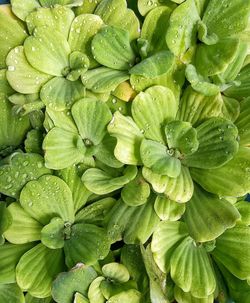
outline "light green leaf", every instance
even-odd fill
[[[12,88],[21,93],[28,94],[38,93],[44,83],[51,79],[50,75],[43,73],[35,69],[30,65],[25,56],[23,46],[18,46],[10,51],[7,57],[6,62],[8,69],[6,73],[6,76]]]
[[[210,262],[209,258],[205,249],[203,246],[197,246],[193,239],[187,236],[175,250],[171,258],[171,268],[170,270],[172,278],[177,285],[179,287],[185,292],[190,292],[194,296],[200,298],[208,297],[210,295],[214,293],[216,286],[216,282],[214,272]]]
[[[25,303],[51,303],[53,302],[51,297],[43,298],[39,298],[31,296],[28,292],[25,296]]]
[[[140,130],[133,120],[129,117],[124,116],[117,111],[113,116],[113,118],[108,126],[108,131],[111,135],[117,139],[117,144],[115,148],[114,153],[115,157],[120,161],[125,164],[136,165],[141,163],[140,156],[140,146],[143,136]]]
[[[123,239],[126,244],[134,244],[145,243],[149,239],[156,227],[160,220],[156,214],[153,207],[153,197],[149,197],[148,202],[140,206],[134,207],[129,206],[124,203],[120,201],[116,203],[111,211],[106,218],[108,235],[113,242]]]
[[[241,110],[241,106],[239,102],[236,99],[230,98],[226,96],[222,95],[223,102],[222,113],[225,118],[232,121],[233,122],[235,122],[239,116]]]
[[[135,59],[135,55],[131,46],[130,47],[129,34],[127,31],[117,27],[111,26],[106,26],[99,31],[95,36],[92,41],[92,53],[95,59],[101,64],[107,67],[117,70],[128,70],[134,63]]]
[[[236,203],[235,206],[238,210],[241,216],[240,222],[244,224],[249,226],[250,224],[250,203],[249,205],[247,201],[240,201]]]
[[[79,77],[87,71],[89,67],[90,63],[90,62],[87,56],[83,53],[78,51],[75,51],[71,53],[69,59],[70,63],[70,67],[71,69],[66,78],[71,81],[75,81],[79,79]]]
[[[8,158],[8,162],[0,167],[0,192],[6,195],[13,197],[18,197],[20,192],[25,184],[30,181],[38,178],[43,175],[51,173],[51,171],[44,166],[44,161],[42,156],[37,154],[27,154],[19,152],[15,152]]]
[[[55,301],[59,303],[72,303],[73,298],[75,293],[79,292],[85,296],[87,296],[88,289],[91,283],[98,276],[94,269],[83,264],[79,263],[77,266],[68,272],[60,273],[52,285],[52,296]]]
[[[156,8],[158,6],[166,6],[172,8],[170,9],[174,9],[177,6],[175,5],[174,5],[172,1],[168,0],[153,0],[149,2],[148,0],[138,0],[138,8],[141,15],[144,16],[149,12]]]
[[[141,174],[141,172],[139,172],[136,177],[135,179],[134,179],[124,186],[121,192],[121,197],[122,199],[127,205],[132,206],[136,206],[144,204],[147,200],[150,194],[150,188],[149,184],[145,181]]]
[[[226,229],[234,227],[236,223],[240,218],[240,214],[235,206],[234,206],[229,202],[222,198],[221,199],[205,191],[196,185],[193,196],[186,206],[186,211],[184,216],[185,222],[187,225],[190,235],[197,242],[206,242],[211,241],[215,239],[223,233]]]
[[[199,147],[197,151],[191,155],[185,156],[184,163],[190,167],[194,167],[206,169],[215,168],[219,167],[231,160],[237,152],[239,145],[237,141],[238,131],[235,125],[230,121],[223,118],[215,117],[217,118],[211,118],[206,121],[197,127],[197,135],[199,143]]]
[[[148,45],[146,51],[148,55],[154,54],[159,51],[163,50],[167,50],[168,48],[165,37],[168,28],[167,23],[172,12],[172,8],[169,6],[161,6],[156,8],[149,12],[149,13],[146,17],[143,23],[141,33],[141,39],[145,39],[147,41]],[[140,5],[140,0],[138,5]]]
[[[74,10],[77,16],[83,14],[90,14],[94,13],[95,10],[98,5],[102,0],[97,0],[93,2],[93,0],[87,0],[82,2],[84,3],[80,6],[75,8],[75,10]]]
[[[216,240],[216,247],[212,253],[216,260],[223,264],[233,275],[242,280],[249,278],[250,274],[250,266],[249,262],[250,254],[250,244],[249,240],[250,232],[250,227],[239,225],[227,230]]]
[[[46,136],[43,142],[43,148],[45,151],[45,162],[47,167],[54,169],[63,169],[80,162],[84,159],[86,148],[80,136],[76,133],[70,132],[65,130],[58,127],[54,127]]]
[[[11,225],[4,234],[4,235],[9,242],[15,244],[23,244],[35,241],[37,241],[41,239],[41,235],[42,225],[27,214],[20,205],[20,204],[15,202],[9,205],[8,210],[12,218],[12,222]]]
[[[80,6],[83,2],[83,0],[39,0],[43,7],[44,6],[56,6],[58,3],[58,5],[62,5],[62,6],[64,5],[69,7]]]
[[[112,174],[102,170],[98,168],[91,168],[86,171],[82,176],[82,180],[87,189],[96,194],[101,195],[113,192],[114,191],[121,188],[135,178],[137,174],[137,170],[136,166],[129,166],[124,169],[124,170],[120,176],[113,176]]]
[[[109,279],[113,280],[117,282],[123,283],[127,282],[130,278],[130,275],[126,267],[122,264],[114,262],[106,264],[102,267],[102,272],[104,276],[105,277]]]
[[[106,93],[112,91],[114,91],[119,84],[129,79],[129,75],[128,72],[124,71],[115,70],[105,67],[101,67],[94,69],[90,70],[83,74],[81,78],[83,83],[86,88],[94,92],[99,93]]]
[[[69,66],[68,56],[70,53],[70,47],[65,37],[59,32],[54,30],[47,27],[39,27],[34,30],[33,36],[27,38],[24,43],[24,51],[28,61],[32,66],[39,71],[55,76],[62,76],[65,68]]]
[[[165,191],[168,178],[167,176],[161,175],[155,173],[151,170],[149,168],[143,167],[142,172],[142,174],[146,181],[148,181],[152,186],[155,192],[156,191],[158,193],[162,193]]]
[[[107,126],[111,119],[112,115],[107,105],[101,101],[89,98],[85,98],[77,102],[73,105],[71,110],[73,118],[78,128],[80,134],[84,142],[88,140],[88,144],[85,143],[87,149],[93,145],[98,145],[103,139],[107,131]]]
[[[89,303],[89,300],[80,293],[77,292],[74,297],[74,299],[75,303]]]
[[[184,239],[188,235],[186,225],[182,222],[178,221],[174,222],[162,221],[164,222],[159,223],[156,229],[153,234],[151,248],[155,262],[161,270],[162,272],[167,273],[170,268],[170,259],[177,246],[179,245],[180,241]]]
[[[6,204],[5,202],[1,202],[0,200],[0,245],[3,245],[5,241],[5,237],[4,237],[3,233],[10,228],[11,225],[13,220],[12,221],[12,216],[9,210],[7,209]]]
[[[1,302],[16,303],[25,303],[25,300],[24,295],[20,288],[16,285],[18,284],[3,284],[1,285],[0,286],[0,300]]]
[[[224,92],[226,96],[227,96],[241,100],[244,98],[245,98],[249,97],[250,91],[250,80],[249,76],[250,64],[247,64],[240,72],[236,78],[235,79],[234,84],[230,87]]]
[[[180,288],[176,286],[174,290],[174,295],[177,302],[188,303],[213,303],[214,301],[214,295],[212,294],[210,295],[206,298],[197,298],[193,296],[192,296],[190,292],[185,292]]]
[[[5,68],[6,66],[5,60],[10,50],[14,48],[19,45],[23,44],[24,41],[27,36],[26,32],[22,23],[16,19],[13,15],[5,13],[2,11],[0,11],[0,39],[1,43],[0,48],[0,69]]]
[[[94,58],[93,57],[91,50],[91,43],[93,39],[93,38],[98,32],[104,24],[101,18],[98,16],[91,14],[82,14],[77,17],[74,20],[71,26],[71,29],[69,37],[69,43],[72,51],[78,51],[83,53],[87,55],[90,61],[90,68],[92,68],[98,66],[98,64]]]
[[[1,98],[10,96],[11,95],[15,92],[10,85],[6,77],[6,74],[7,70],[5,69],[0,69],[0,94]]]
[[[131,111],[134,119],[137,125],[142,131],[144,135],[147,139],[155,140],[164,144],[165,140],[163,125],[168,122],[175,119],[176,114],[178,110],[178,103],[176,99],[171,90],[163,86],[152,86],[145,91],[138,94],[133,101]]]
[[[250,146],[250,118],[250,98],[247,98],[240,102],[240,114],[238,118],[235,123],[236,127],[237,126],[240,138],[240,143],[239,141],[240,146]]]
[[[198,73],[206,77],[210,76],[217,75],[224,72],[235,57],[240,43],[238,39],[224,39],[215,44],[211,45],[199,44],[197,47],[195,57],[195,65]]]
[[[168,147],[169,149],[173,149],[178,151],[183,155],[187,155],[192,154],[197,150],[199,146],[199,142],[197,137],[197,133],[196,129],[192,127],[191,123],[177,120],[176,121],[172,121],[168,123],[165,127],[165,131],[167,142]]]
[[[29,181],[23,189],[20,196],[20,202],[25,211],[32,217],[44,225],[48,224],[52,218],[56,217],[60,217],[66,222],[74,223],[74,207],[72,198],[72,194],[69,188],[65,182],[59,178],[51,175],[49,175],[40,177],[37,181]]]
[[[23,254],[34,246],[34,244],[26,243],[28,244],[16,245],[8,243],[7,243],[3,245],[0,245],[0,260],[1,258],[0,267],[0,283],[3,284],[10,283],[14,283],[16,280],[16,266],[19,260]]]
[[[129,70],[129,73],[134,75],[138,75],[142,76],[146,78],[154,78],[164,74],[170,70],[174,63],[174,57],[172,53],[168,51],[161,51],[143,60]]]
[[[77,167],[75,166],[71,166],[71,167],[61,170],[57,173],[58,176],[66,182],[72,193],[75,211],[77,211],[84,206],[88,199],[92,193],[89,191],[87,189],[84,185],[79,174],[78,175]]]
[[[172,155],[166,146],[162,144],[155,141],[143,139],[141,144],[140,151],[142,161],[145,166],[150,169],[155,173],[162,175],[166,175],[170,177],[175,178],[180,174],[181,168],[181,163],[179,159]]]
[[[249,3],[243,0],[237,0],[232,2],[231,0],[227,0],[219,2],[215,0],[209,1],[202,20],[207,28],[207,37],[214,35],[221,39],[222,38],[232,36],[241,32],[247,27],[248,19],[250,11],[250,7]]]
[[[51,295],[51,285],[58,273],[62,271],[64,266],[62,250],[53,250],[49,249],[42,244],[38,244],[23,255],[20,260],[17,266],[16,271],[16,276],[17,282],[21,289],[29,292],[32,296],[43,298],[47,297]]]
[[[196,33],[197,23],[200,19],[194,0],[188,0],[178,6],[173,12],[170,17],[169,26],[166,37],[167,44],[169,48],[175,55],[179,57],[183,55],[190,47],[194,46],[196,39]],[[183,21],[180,27],[180,20]]]
[[[101,303],[105,303],[106,301],[105,297],[104,297],[100,288],[100,286],[101,282],[105,280],[105,278],[101,276],[100,276],[96,278],[91,284],[88,291],[88,297],[91,303],[92,302]]]
[[[41,7],[39,1],[37,0],[28,0],[24,1],[20,0],[11,0],[11,9],[14,14],[20,19],[24,21],[29,14],[36,9]]]
[[[141,301],[141,294],[138,290],[132,289],[125,291],[115,295],[110,298],[107,302],[108,303],[120,303],[127,302],[136,303],[140,303]]]
[[[65,230],[64,232],[64,227],[67,228],[67,226],[61,218],[58,218],[54,217],[47,225],[42,228],[41,233],[41,240],[42,244],[51,249],[56,249],[63,248],[64,244],[64,237],[66,237],[67,236]]]
[[[72,105],[78,100],[85,96],[85,89],[80,81],[76,81],[72,82],[62,77],[55,77],[49,81],[42,87],[40,95],[41,99],[47,107],[53,110],[58,111],[62,111],[68,109],[70,109]]]
[[[71,233],[69,239],[65,240],[64,249],[65,254],[66,258],[66,263],[68,267],[73,267],[76,263],[82,262],[87,265],[91,265],[95,264],[98,260],[102,260],[108,255],[110,248],[110,240],[109,240],[105,229],[96,226],[92,224],[81,224],[74,224],[71,228]],[[81,239],[81,241],[78,240]]]
[[[170,199],[177,202],[182,203],[188,202],[191,198],[193,194],[194,187],[192,179],[188,168],[183,165],[181,167],[181,171],[178,177],[176,178],[171,178],[167,176],[166,175],[165,184],[165,189],[164,194]]]
[[[139,21],[135,14],[133,10],[127,8],[127,1],[125,0],[102,0],[100,4],[96,7],[95,14],[100,16],[104,22],[106,24],[118,27],[119,28],[123,29],[129,32],[129,40],[133,40],[139,37],[140,33],[140,26]]]
[[[57,7],[49,8],[40,8],[36,10],[35,10],[28,15],[25,21],[26,21],[29,32],[32,36],[32,34],[37,27],[48,27],[53,30],[56,31],[60,32],[67,40],[69,33],[71,24],[74,19],[74,14],[72,10],[68,8],[61,6],[55,6]]]
[[[233,159],[223,166],[219,168],[215,169],[207,169],[209,170],[193,168],[192,167],[191,172],[192,178],[206,190],[210,192],[214,193],[220,196],[231,196],[238,197],[243,196],[250,191],[250,149],[242,147],[234,157]],[[225,178],[225,176],[230,176],[230,178]]]
[[[185,211],[185,204],[181,204],[171,200],[166,197],[167,196],[161,195],[157,195],[154,205],[154,207],[155,211],[161,220],[166,221],[176,221],[180,219]]]

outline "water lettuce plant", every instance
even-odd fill
[[[12,0],[10,5],[0,6],[0,264],[0,302],[19,303],[202,303],[225,302],[246,303],[250,302],[250,204],[244,200],[250,191],[250,13],[250,2],[243,0],[55,0]]]

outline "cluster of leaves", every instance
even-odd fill
[[[0,267],[0,302],[19,303],[126,303],[201,303],[224,302],[248,303],[250,299],[250,204],[243,200],[250,190],[250,2],[245,0],[85,0],[12,0],[11,5],[0,8]]]

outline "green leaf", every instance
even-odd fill
[[[142,174],[146,181],[148,181],[152,186],[155,192],[156,191],[158,193],[164,193],[164,192],[166,189],[166,185],[168,178],[167,176],[161,175],[155,173],[151,170],[149,168],[143,167],[142,172]]]
[[[122,188],[121,195],[122,200],[128,205],[131,206],[136,206],[144,204],[147,200],[150,194],[150,188],[149,184],[145,181],[141,174],[141,172],[139,172],[136,177],[136,178],[131,181]]]
[[[49,27],[49,28],[59,32],[67,39],[69,34],[71,24],[74,19],[74,14],[72,10],[66,7],[60,6],[55,6],[57,7],[49,8],[40,8],[30,13],[25,20],[30,34],[32,34],[37,27]]]
[[[69,37],[69,44],[72,50],[81,52],[87,55],[90,61],[90,68],[92,68],[98,66],[98,64],[94,58],[93,57],[91,50],[91,44],[92,40],[104,24],[102,20],[99,16],[91,14],[82,14],[77,17],[74,20],[71,26],[71,29]]]
[[[236,56],[240,41],[237,39],[222,39],[218,43],[211,45],[199,44],[197,47],[195,57],[195,65],[198,73],[206,77],[216,75],[220,73],[223,73]]]
[[[185,204],[181,204],[171,200],[166,197],[167,196],[161,195],[157,195],[154,205],[154,207],[155,211],[161,220],[166,221],[176,221],[180,219],[185,211]]]
[[[239,116],[240,115],[241,107],[240,103],[235,99],[227,97],[223,95],[222,94],[223,104],[222,111],[223,117],[224,117],[229,120],[230,120],[235,123],[235,122]],[[239,132],[239,127],[238,130]],[[243,103],[242,104],[243,106]]]
[[[210,192],[214,193],[220,196],[231,196],[238,197],[243,196],[250,191],[250,186],[249,182],[250,178],[250,152],[249,148],[241,147],[233,159],[223,166],[219,168],[215,169],[207,169],[209,170],[192,168],[191,171],[192,178],[206,190]],[[225,178],[225,176],[230,176],[230,178]]]
[[[5,202],[0,202],[0,245],[4,244],[5,240],[5,238],[3,234],[5,231],[9,229],[12,223],[12,216],[9,210],[7,209],[6,204]]]
[[[147,203],[140,206],[132,207],[127,205],[121,201],[117,202],[114,206],[111,211],[106,218],[108,235],[113,242],[123,239],[126,244],[132,244],[145,243],[150,237],[159,221],[159,219],[154,210],[153,205],[153,197],[149,197]]]
[[[43,175],[51,173],[51,171],[44,166],[44,161],[42,156],[37,154],[28,154],[17,152],[12,154],[8,160],[7,164],[2,165],[0,168],[0,192],[12,197],[18,197],[20,192],[25,184],[30,181],[38,178]]]
[[[193,196],[186,206],[186,211],[184,216],[185,222],[187,225],[190,235],[197,242],[206,242],[211,241],[215,239],[223,233],[226,229],[234,227],[236,223],[240,218],[240,214],[235,206],[234,206],[229,202],[224,199],[208,193],[196,185]]]
[[[128,70],[134,63],[135,59],[135,55],[131,46],[130,47],[129,34],[127,31],[117,27],[111,26],[106,26],[99,31],[95,36],[92,41],[92,52],[95,59],[101,64],[107,67],[117,70]]]
[[[83,83],[86,88],[96,93],[106,93],[112,91],[114,91],[119,84],[129,79],[129,77],[128,72],[124,71],[115,70],[105,67],[101,67],[94,69],[90,70],[83,74],[81,78]]]
[[[57,173],[58,176],[66,182],[72,193],[73,200],[74,204],[75,212],[77,211],[84,206],[88,199],[92,193],[89,191],[87,189],[84,185],[81,179],[80,174],[78,174],[77,167],[75,166],[71,166],[71,167],[61,170]]]
[[[25,303],[51,303],[53,302],[51,297],[43,298],[39,298],[31,296],[28,292],[25,296]]]
[[[171,276],[175,283],[185,292],[190,292],[192,296],[200,298],[208,297],[210,295],[214,293],[216,286],[216,282],[214,272],[210,262],[210,260],[204,247],[202,246],[197,246],[193,239],[187,236],[175,250],[171,258]]]
[[[108,299],[107,303],[120,303],[127,302],[136,303],[140,303],[141,301],[141,293],[138,291],[134,289],[130,289],[130,290],[125,291],[115,295]]]
[[[167,124],[165,128],[165,132],[167,141],[168,148],[171,149],[175,149],[179,151],[182,155],[187,155],[192,154],[197,150],[199,146],[199,142],[197,136],[197,130],[192,127],[191,123],[187,122],[184,122],[176,120],[177,121],[172,121]]]
[[[18,46],[10,51],[7,57],[6,62],[8,69],[6,73],[7,78],[12,88],[21,93],[28,94],[38,93],[43,85],[44,84],[51,79],[50,75],[43,73],[35,69],[30,65],[25,56],[23,46]]]
[[[77,292],[74,297],[75,303],[89,303],[89,300],[79,293]]]
[[[227,230],[216,240],[216,247],[212,253],[216,260],[223,264],[233,275],[242,280],[249,278],[250,274],[250,266],[249,262],[250,254],[250,244],[249,240],[250,232],[250,227],[239,225]]]
[[[194,167],[206,169],[216,168],[221,166],[231,160],[237,152],[239,145],[237,141],[238,131],[235,125],[230,121],[223,118],[215,117],[217,118],[211,118],[206,121],[197,127],[197,135],[199,143],[199,147],[197,151],[191,155],[185,156],[184,163],[190,167]]]
[[[45,151],[45,159],[46,167],[53,169],[63,169],[80,162],[84,159],[85,151],[86,153],[86,148],[80,136],[76,133],[70,132],[65,130],[58,127],[54,127],[46,136],[43,142],[43,148]]]
[[[43,298],[47,297],[51,295],[51,285],[58,273],[62,271],[64,266],[62,250],[52,250],[48,248],[42,244],[38,244],[23,255],[20,260],[17,266],[16,271],[16,276],[17,282],[21,289],[29,292],[33,296]]]
[[[92,302],[101,303],[105,303],[106,301],[105,297],[104,297],[100,288],[100,286],[101,282],[105,280],[105,278],[101,276],[99,276],[91,283],[88,292],[88,297],[91,303]]]
[[[16,303],[25,303],[25,300],[23,292],[21,290],[17,285],[18,284],[3,284],[1,285],[0,286],[0,298],[1,302]]]
[[[74,8],[76,9],[74,10],[77,16],[83,14],[90,14],[94,13],[95,10],[98,5],[102,0],[97,0],[93,2],[92,0],[87,0],[85,1],[84,1],[82,5],[78,7]]]
[[[26,243],[28,244],[16,245],[8,243],[7,243],[3,245],[0,245],[0,256],[1,260],[0,265],[0,283],[3,284],[10,283],[14,283],[16,280],[16,266],[19,260],[23,254],[34,246],[34,244]]]
[[[11,9],[14,14],[20,19],[24,21],[29,14],[36,9],[41,7],[39,1],[37,0],[29,0],[25,1],[19,0],[11,0]]]
[[[0,72],[0,92],[1,100],[3,97],[7,97],[13,94],[14,92],[14,91],[10,85],[6,77],[6,74],[7,70],[3,69],[1,69]]]
[[[250,224],[250,203],[249,205],[247,201],[240,201],[236,203],[235,206],[239,212],[241,216],[240,222],[244,224],[249,226]]]
[[[113,262],[111,263],[105,264],[102,268],[102,272],[104,276],[105,277],[109,279],[113,280],[117,282],[124,283],[130,280],[130,275],[126,267],[122,264],[116,263],[117,262]]]
[[[188,86],[188,88],[184,90],[184,92],[180,101],[180,105],[177,117],[179,120],[184,121],[190,122],[193,126],[197,126],[209,118],[214,117],[221,115],[223,105],[223,101],[221,97],[221,94],[217,94],[212,96],[205,96],[193,90],[191,86]]]
[[[159,223],[156,229],[153,234],[151,246],[152,254],[153,252],[153,257],[156,263],[162,272],[167,273],[170,268],[170,259],[172,255],[176,248],[183,239],[188,235],[186,225],[182,222],[178,221],[174,222],[162,221],[164,222]]]
[[[64,5],[70,7],[78,6],[82,4],[83,2],[83,0],[39,0],[43,7],[44,6],[53,6],[58,4],[59,5]]]
[[[173,12],[170,17],[169,26],[166,37],[167,44],[170,50],[178,57],[183,55],[190,47],[194,46],[196,39],[196,33],[197,23],[200,19],[194,0],[188,0],[178,6]],[[183,21],[180,27],[180,20],[184,20]]]
[[[106,24],[120,28],[125,30],[129,32],[129,40],[133,40],[139,37],[140,33],[140,26],[139,21],[136,16],[133,10],[127,8],[127,1],[125,0],[102,0],[100,4],[96,7],[95,14],[100,16],[104,22]]]
[[[249,97],[250,89],[250,80],[249,76],[250,64],[247,64],[240,72],[235,79],[234,84],[230,87],[224,92],[226,96],[227,96],[241,100],[244,98],[245,98]]]
[[[5,60],[10,50],[14,48],[19,45],[23,44],[24,41],[27,36],[26,32],[23,25],[20,21],[16,20],[14,16],[10,14],[7,14],[2,11],[0,11],[0,39],[1,43],[0,50],[0,69],[5,68],[6,66]]]
[[[141,33],[141,39],[145,39],[148,43],[148,46],[146,50],[148,55],[154,54],[162,50],[167,50],[168,48],[165,37],[168,28],[167,23],[172,12],[172,8],[169,6],[161,6],[156,8],[149,12],[149,13],[146,17],[143,23]],[[140,5],[140,0],[138,5]]]
[[[138,94],[133,101],[131,110],[132,112],[133,118],[137,125],[142,131],[142,132],[147,139],[155,140],[164,144],[165,140],[163,125],[168,122],[175,119],[176,114],[178,110],[178,103],[176,99],[171,90],[163,86],[152,86],[145,91]]]
[[[233,1],[227,0],[217,3],[219,2],[215,0],[209,1],[209,2],[202,20],[207,28],[207,36],[216,35],[219,39],[226,37],[232,36],[241,32],[247,27],[249,14],[250,10],[250,6],[249,3],[243,0],[239,0]]]
[[[68,74],[66,78],[71,81],[75,81],[79,79],[80,76],[88,70],[90,62],[87,56],[83,53],[78,51],[75,51],[70,54],[70,60],[69,58],[71,71]]]
[[[78,100],[85,96],[85,89],[82,84],[80,80],[75,81],[73,82],[66,79],[62,77],[55,77],[49,81],[42,87],[40,95],[41,99],[47,107],[53,110],[58,111],[62,111],[68,109],[70,109],[72,105]]]
[[[33,36],[27,38],[24,43],[24,51],[28,61],[32,66],[34,68],[41,72],[49,74],[55,76],[63,76],[63,70],[69,65],[68,58],[70,51],[70,47],[65,37],[59,32],[54,30],[47,27],[39,27],[34,30]]]
[[[168,0],[153,0],[149,2],[148,0],[138,0],[138,9],[141,15],[144,16],[151,11],[156,9],[156,7],[161,6],[165,6],[169,7],[173,10],[176,6],[172,1]]]
[[[89,140],[89,145],[98,145],[103,139],[107,131],[106,128],[112,117],[112,115],[107,105],[101,101],[96,100],[94,99],[86,98],[79,101],[73,105],[71,110],[73,118],[78,128],[79,132],[81,136],[84,141]]]
[[[136,165],[141,163],[140,156],[140,147],[143,136],[140,130],[133,120],[129,117],[124,116],[117,111],[113,116],[113,118],[108,126],[108,131],[111,135],[117,139],[117,144],[115,148],[114,153],[115,157],[120,161],[125,164]]]
[[[238,118],[235,123],[236,127],[237,126],[240,138],[240,143],[239,141],[240,146],[250,146],[250,118],[250,98],[247,98],[240,102],[240,114]]]
[[[168,51],[161,51],[143,60],[129,70],[129,73],[134,75],[138,75],[142,76],[146,78],[154,78],[166,73],[173,65],[174,61],[174,57],[172,53]]]
[[[72,303],[74,295],[78,292],[85,296],[87,296],[89,286],[94,280],[97,276],[97,274],[93,268],[85,265],[80,262],[77,266],[68,272],[60,273],[52,285],[52,296],[55,301],[59,303]]]
[[[127,166],[122,173],[122,175],[114,176],[110,173],[106,171],[104,171],[98,168],[91,168],[86,171],[82,176],[82,180],[87,189],[96,194],[101,195],[110,193],[116,190],[121,188],[135,178],[137,174],[137,170],[136,166]]]
[[[192,296],[190,292],[185,292],[180,288],[176,286],[174,290],[174,295],[177,302],[188,303],[192,302],[193,303],[213,303],[214,301],[214,295],[212,294],[210,295],[206,298],[197,298],[193,296]]]
[[[43,227],[41,231],[41,240],[42,244],[51,249],[56,249],[63,248],[64,244],[64,236],[65,238],[64,230],[64,226],[66,229],[66,225],[64,225],[64,221],[60,218],[53,217],[55,218],[51,219],[50,223]]]
[[[181,163],[179,159],[172,155],[166,146],[162,144],[155,141],[149,140],[144,139],[141,144],[140,150],[142,162],[146,167],[151,169],[155,173],[162,175],[166,175],[170,177],[175,178],[180,174],[181,170]]]
[[[96,226],[92,224],[81,224],[74,224],[71,228],[71,233],[69,239],[65,240],[64,249],[65,254],[66,258],[66,263],[68,267],[72,267],[79,262],[83,262],[87,265],[91,265],[95,264],[98,260],[102,260],[108,255],[110,248],[110,241],[108,237],[105,229]],[[78,240],[81,239],[81,241]]]
[[[59,178],[51,175],[50,175],[40,177],[37,181],[29,181],[23,189],[20,196],[20,202],[25,211],[32,217],[44,225],[48,224],[52,218],[57,217],[63,218],[64,222],[74,223],[74,206],[72,198],[72,194],[69,188],[65,182]]]
[[[27,214],[20,205],[20,204],[15,202],[15,203],[10,204],[8,208],[8,211],[12,218],[12,222],[11,225],[4,234],[4,235],[9,242],[15,244],[23,244],[31,242],[40,240],[41,239],[41,235],[42,225]]]

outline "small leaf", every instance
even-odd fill
[[[250,146],[250,118],[249,120],[250,114],[250,98],[247,98],[240,102],[240,113],[238,118],[235,123],[236,127],[237,126],[240,138],[240,143],[239,141],[240,146]]]
[[[241,216],[240,221],[242,223],[249,226],[250,224],[250,203],[249,205],[247,201],[240,201],[236,203],[235,206],[238,210]]]
[[[166,221],[176,221],[180,219],[185,211],[185,204],[181,204],[171,200],[166,197],[167,196],[161,195],[157,195],[154,205],[154,207],[155,211],[161,220]]]
[[[20,288],[19,288],[17,284],[1,284],[0,287],[0,300],[1,302],[16,303],[25,303],[25,300],[24,295]]]
[[[8,208],[7,210],[6,203],[4,202],[0,202],[0,245],[4,244],[5,240],[5,238],[3,234],[5,231],[9,229],[12,224],[12,216],[9,210]]]
[[[241,107],[240,103],[235,99],[227,97],[223,95],[222,97],[223,101],[222,113],[225,118],[235,123],[235,122],[239,116],[240,115]],[[238,130],[239,132],[239,127]]]
[[[105,297],[104,297],[100,288],[100,286],[101,282],[105,280],[105,278],[101,276],[99,276],[91,283],[88,292],[88,297],[91,303],[92,302],[101,303],[105,303],[106,301]]]
[[[37,0],[28,0],[24,2],[25,1],[19,0],[12,0],[11,3],[11,9],[16,16],[20,19],[24,21],[25,21],[26,17],[34,10],[41,7],[39,1]]]
[[[227,229],[233,227],[240,218],[240,214],[235,207],[229,202],[223,199],[224,198],[220,199],[213,195],[208,193],[196,185],[193,196],[186,206],[186,211],[184,217],[186,223],[190,234],[196,242],[206,242],[211,241],[215,239],[219,236]]]
[[[72,198],[72,194],[69,188],[66,183],[59,178],[51,175],[49,175],[40,177],[37,181],[29,181],[23,189],[20,196],[20,202],[25,211],[32,217],[44,225],[48,224],[52,218],[57,217],[62,218],[64,222],[74,222],[74,207]]]
[[[169,7],[173,10],[176,6],[175,4],[168,0],[153,0],[149,2],[148,0],[138,0],[138,9],[141,15],[144,16],[148,13],[154,9],[159,6],[164,6]]]
[[[97,274],[93,268],[85,265],[79,262],[76,267],[67,272],[60,273],[55,280],[52,285],[52,296],[55,301],[59,303],[72,303],[74,295],[78,292],[85,296],[87,296],[88,289],[90,285],[94,280],[97,276]]]
[[[190,292],[185,292],[180,288],[176,286],[175,285],[174,293],[175,299],[178,301],[176,302],[188,303],[192,302],[193,303],[213,303],[214,301],[214,295],[212,294],[210,295],[206,298],[199,298],[192,296]]]
[[[133,120],[129,117],[124,116],[117,111],[113,116],[113,118],[108,126],[108,131],[111,135],[117,139],[117,144],[115,148],[114,153],[115,157],[120,161],[125,164],[135,165],[140,164],[141,160],[140,159],[140,146],[143,136],[140,130]]]
[[[102,268],[102,272],[104,276],[105,277],[109,279],[113,280],[117,282],[123,283],[127,282],[130,278],[130,277],[129,273],[127,269],[123,264],[118,264],[120,263],[112,262],[114,263],[109,263],[104,265]]]
[[[98,260],[102,260],[108,255],[110,248],[110,242],[107,236],[106,230],[100,227],[98,227],[92,224],[75,224],[71,227],[71,231],[70,238],[66,240],[64,246],[64,250],[66,258],[66,263],[69,268],[80,262],[84,262],[84,264],[89,265],[95,264]],[[81,239],[81,241],[78,240]]]
[[[111,26],[106,26],[99,31],[95,36],[92,41],[92,52],[95,59],[101,64],[107,67],[117,70],[128,70],[134,63],[135,59],[135,55],[130,45],[129,37],[129,33],[127,31],[117,27]]]
[[[108,299],[107,303],[120,303],[127,302],[136,303],[140,303],[141,301],[141,293],[138,291],[134,289],[130,289],[130,290],[125,291],[115,295]]]
[[[41,240],[42,244],[51,249],[56,249],[63,248],[64,244],[64,221],[60,218],[53,217],[55,218],[51,219],[50,223],[43,227],[41,231]]]
[[[21,289],[29,292],[32,296],[43,298],[47,297],[51,295],[51,285],[58,273],[62,271],[64,266],[62,250],[53,250],[49,249],[42,244],[38,244],[23,255],[20,260],[17,266],[16,270],[16,274],[17,282]]]

